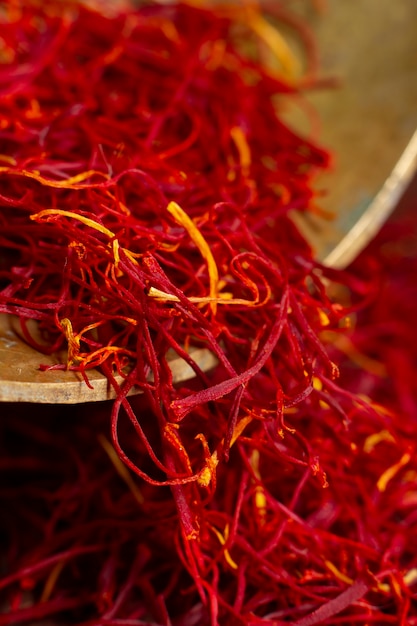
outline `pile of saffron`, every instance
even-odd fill
[[[55,367],[80,371],[89,386],[88,371],[99,367],[117,393],[115,402],[76,407],[4,405],[1,426],[1,518],[0,624],[74,624],[88,626],[298,625],[331,624],[416,624],[417,557],[411,546],[416,524],[415,397],[407,394],[411,380],[397,377],[398,391],[384,396],[386,368],[373,344],[383,341],[379,335],[347,334],[347,313],[368,306],[365,296],[377,272],[369,260],[370,275],[339,274],[320,266],[290,217],[293,211],[316,211],[319,200],[311,185],[317,172],[329,165],[328,153],[286,127],[278,114],[286,99],[314,82],[314,62],[301,80],[283,40],[254,6],[217,9],[178,4],[144,3],[141,7],[106,16],[71,2],[7,2],[1,6],[0,95],[0,312],[18,315],[25,339],[41,352],[67,352],[67,361]],[[359,301],[343,307],[329,297],[323,279],[347,283]],[[173,352],[188,361],[196,376],[174,385],[168,359]],[[205,373],[192,358],[192,347],[209,348],[219,364]],[[280,51],[276,64],[260,64],[266,48]],[[277,2],[274,19],[296,25]],[[37,321],[43,344],[30,334],[29,319]],[[303,26],[299,29],[308,50],[311,42]],[[395,357],[416,359],[405,348]],[[129,398],[133,386],[143,394]],[[343,365],[340,382],[335,361]]]

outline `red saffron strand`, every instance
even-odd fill
[[[89,370],[99,367],[117,393],[116,402],[77,407],[5,405],[0,426],[2,520],[0,525],[3,559],[0,586],[3,623],[33,624],[47,618],[57,624],[186,626],[201,625],[415,623],[417,562],[414,550],[417,400],[413,383],[417,344],[414,321],[416,257],[400,246],[412,228],[398,227],[398,250],[385,233],[349,272],[340,273],[321,267],[291,220],[291,211],[315,210],[315,174],[330,164],[328,152],[284,126],[277,101],[320,83],[310,31],[277,2],[263,14],[254,6],[211,7],[147,2],[108,14],[70,2],[6,3],[3,16],[0,79],[0,312],[18,315],[24,340],[46,354],[65,349],[69,360],[55,367],[79,371],[88,383]],[[281,23],[297,30],[309,56],[306,76],[301,76],[278,28]],[[167,360],[173,350],[195,370],[196,378],[174,385]],[[218,358],[218,367],[205,374],[193,360],[191,347],[206,347]],[[351,301],[343,306],[328,295],[323,276],[350,289]],[[359,321],[350,331],[343,319],[352,312]],[[141,397],[127,397],[132,385],[142,388]],[[264,51],[279,50],[272,63]]]

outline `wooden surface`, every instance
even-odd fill
[[[52,364],[65,362],[65,354],[48,356],[40,353],[29,346],[21,339],[15,317],[0,314],[0,401],[72,404],[107,400],[115,397],[114,390],[110,387],[106,378],[96,370],[88,370],[88,377],[95,389],[88,388],[79,372],[61,370],[39,371],[39,364]],[[174,382],[180,382],[195,377],[194,371],[184,360],[173,353],[169,362],[173,375]],[[206,349],[194,349],[190,353],[201,369],[207,371],[213,368],[217,362],[217,358]],[[139,393],[139,390],[132,389],[132,393]]]
[[[316,249],[318,257],[333,267],[344,267],[364,248],[394,208],[417,168],[417,81],[417,0],[325,0],[323,13],[313,12],[312,3],[294,1],[291,6],[298,7],[310,24],[318,40],[321,72],[322,76],[333,76],[339,80],[339,86],[333,90],[315,90],[307,95],[307,100],[318,113],[320,121],[319,141],[334,153],[334,169],[320,178],[317,186],[327,194],[320,200],[320,205],[333,214],[333,220],[328,222],[316,218],[296,219],[297,223]],[[286,114],[291,124],[309,134],[312,130],[295,102],[293,107],[289,106]]]

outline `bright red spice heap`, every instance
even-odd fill
[[[291,132],[278,118],[275,97],[295,90],[294,85],[253,61],[249,35],[272,38],[264,19],[250,11],[232,17],[184,5],[150,6],[111,18],[61,3],[25,4],[24,10],[10,2],[2,16],[0,214],[0,311],[37,320],[53,351],[68,348],[68,366],[85,372],[99,366],[119,393],[113,405],[73,409],[9,407],[16,414],[3,425],[5,445],[2,464],[18,484],[1,492],[9,513],[3,527],[6,574],[0,582],[5,608],[0,625],[52,618],[54,623],[124,625],[265,624],[411,623],[410,588],[415,578],[416,558],[407,551],[411,522],[395,534],[397,509],[407,490],[390,492],[396,478],[413,461],[402,432],[391,433],[392,416],[335,385],[336,369],[319,339],[322,329],[336,336],[343,310],[329,301],[321,282],[323,272],[289,217],[290,210],[308,210],[315,202],[310,183],[317,169],[327,166],[328,154]],[[173,386],[167,356],[169,348],[185,358],[197,373],[194,380]],[[208,347],[220,364],[205,375],[187,352],[192,345]],[[391,435],[395,443],[383,459],[372,452]],[[141,397],[126,399],[133,384],[144,390]],[[114,448],[108,441],[109,412]]]

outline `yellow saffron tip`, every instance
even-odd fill
[[[327,560],[325,562],[326,567],[340,580],[345,583],[349,585],[353,585],[353,579],[344,574],[331,562]]]
[[[320,321],[322,326],[327,326],[330,324],[330,320],[328,316],[323,310],[319,310],[319,315]]]
[[[71,321],[67,318],[63,318],[60,322],[61,327],[67,341],[68,347],[68,364],[70,365],[75,362],[79,361],[80,346],[80,342],[79,337],[74,334],[72,325]]]
[[[139,504],[143,504],[144,500],[144,497],[135,483],[129,471],[120,459],[112,445],[104,435],[100,434],[98,437],[99,441],[119,475],[129,488],[134,497]]]
[[[0,154],[0,161],[6,162],[7,163],[11,165],[15,165],[17,164],[16,160],[12,157],[8,155]],[[2,168],[4,170],[8,168]]]
[[[36,171],[24,170],[18,170],[7,167],[0,167],[0,173],[7,173],[33,179],[45,186],[64,189],[77,188],[81,188],[83,187],[82,183],[86,180],[94,175],[100,176],[104,178],[108,178],[107,174],[94,170],[90,170],[62,180],[56,180],[45,178]]]
[[[383,441],[391,442],[392,444],[395,440],[389,431],[385,430],[381,431],[368,436],[365,441],[363,445],[363,449],[365,453],[370,453],[377,445]]]
[[[289,79],[297,79],[302,73],[301,65],[297,57],[291,50],[285,39],[275,27],[270,23],[259,13],[254,11],[250,11],[249,26],[258,37],[267,45],[278,61],[281,66],[283,74]]]
[[[417,581],[417,568],[411,568],[405,575],[404,573],[403,579],[404,583],[408,586],[414,585]]]
[[[30,219],[36,221],[56,215],[70,218],[76,220],[93,229],[103,234],[114,241],[111,242],[114,257],[116,270],[120,261],[120,249],[122,249],[127,258],[135,265],[137,265],[137,261],[134,254],[127,249],[121,248],[117,239],[114,233],[103,225],[93,219],[81,214],[70,211],[58,209],[46,209],[30,216]],[[73,243],[69,245],[75,245]]]
[[[90,227],[104,234],[110,238],[114,238],[115,234],[111,231],[105,227],[94,220],[83,215],[70,211],[58,209],[46,209],[30,216],[30,219],[36,221],[50,216],[57,215],[71,218],[81,222]]]
[[[241,169],[244,176],[248,176],[250,172],[251,163],[252,161],[250,148],[246,137],[243,131],[240,127],[235,126],[231,128],[230,133],[233,140],[238,150]]]
[[[219,276],[216,263],[209,246],[201,233],[193,221],[183,209],[176,202],[170,202],[167,208],[168,212],[172,215],[177,224],[183,227],[187,232],[193,242],[199,250],[207,265],[210,286],[209,291],[211,298],[216,299],[218,296],[218,288]],[[210,302],[214,314],[216,311],[216,301]]]
[[[323,389],[323,385],[321,379],[315,376],[312,379],[313,384],[313,388],[318,391],[320,391]]]
[[[61,559],[63,560],[58,561],[51,571],[45,583],[40,600],[41,603],[47,602],[49,599],[53,591],[60,574],[65,564],[65,559]]]
[[[228,527],[226,524],[225,531],[225,536],[222,535],[219,530],[218,530],[213,526],[211,527],[213,531],[217,537],[221,545],[223,546],[226,544],[228,533]],[[224,551],[224,557],[226,561],[230,566],[233,569],[238,569],[238,565],[236,563],[232,558],[228,550],[226,548]]]
[[[380,492],[384,492],[386,489],[388,484],[400,470],[403,467],[411,460],[411,456],[409,453],[405,453],[398,462],[387,469],[380,477],[377,482],[377,488]]]

